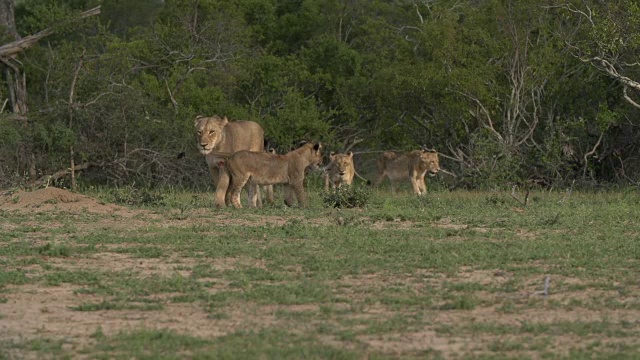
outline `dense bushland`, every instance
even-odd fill
[[[443,0],[363,1],[341,0],[142,0],[134,1],[68,0],[17,0],[14,26],[23,37],[48,28],[55,31],[14,57],[3,59],[4,74],[0,120],[0,187],[25,183],[70,167],[71,161],[83,171],[78,181],[130,185],[198,187],[209,183],[208,172],[194,146],[193,119],[199,114],[259,121],[269,140],[283,151],[302,138],[324,141],[330,150],[359,152],[412,149],[422,146],[439,149],[444,167],[458,174],[457,185],[468,187],[491,186],[534,179],[545,184],[636,182],[640,179],[638,138],[637,65],[640,7],[629,1],[473,1]],[[22,75],[26,85],[27,107],[20,107],[10,90]],[[100,15],[77,19],[79,12],[102,4]],[[17,39],[7,27],[3,44]],[[373,169],[370,159],[362,163],[364,174]],[[14,1],[1,0],[3,8]],[[68,175],[58,181],[69,182]]]

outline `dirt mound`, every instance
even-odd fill
[[[12,193],[4,193],[0,195],[0,210],[32,212],[38,212],[61,211],[75,213],[84,213],[111,214],[115,213],[123,215],[134,213],[125,207],[112,204],[104,204],[91,197],[71,192],[67,190],[51,187],[30,191],[20,191]]]

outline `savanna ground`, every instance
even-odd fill
[[[511,198],[510,192],[433,191],[423,198],[374,190],[365,209],[334,209],[323,207],[319,193],[312,192],[311,209],[290,209],[280,206],[241,210],[212,208],[212,193],[137,193],[132,189],[84,191],[84,195],[52,187],[31,192],[5,192],[0,197],[0,358],[122,358],[234,358],[471,358],[640,358],[640,194],[634,189],[611,192],[534,191],[526,208]],[[136,206],[115,205],[135,197],[145,199]]]

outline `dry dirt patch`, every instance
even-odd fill
[[[74,285],[65,284],[55,287],[44,287],[40,285],[27,285],[9,288],[8,301],[0,306],[0,313],[4,315],[0,325],[0,332],[6,340],[39,337],[58,339],[63,338],[75,344],[81,345],[89,341],[89,336],[99,328],[108,336],[121,331],[129,331],[142,328],[151,329],[168,329],[203,337],[215,337],[227,334],[239,325],[237,319],[230,315],[229,320],[210,319],[200,304],[166,304],[163,311],[116,310],[86,311],[76,311],[71,308],[85,302],[100,302],[100,298],[89,294],[77,294],[73,292],[81,287]]]
[[[78,311],[72,307],[89,303],[100,303],[110,297],[81,292],[82,286],[65,283],[58,286],[49,286],[39,283],[15,286],[10,284],[3,289],[2,297],[7,300],[0,304],[0,333],[5,341],[21,341],[38,338],[62,340],[76,348],[90,346],[92,340],[90,335],[99,329],[107,336],[123,331],[134,331],[140,329],[166,329],[204,338],[213,338],[248,329],[256,330],[274,325],[276,306],[264,307],[249,303],[239,303],[220,309],[225,315],[223,319],[212,318],[202,302],[184,303],[173,303],[169,300],[175,293],[154,294],[152,298],[161,299],[164,306],[163,310],[141,311],[136,309],[122,310]],[[219,270],[227,270],[250,265],[260,267],[265,267],[264,262],[241,258],[198,259],[175,257],[161,259],[133,258],[126,254],[104,252],[85,258],[48,258],[46,262],[54,267],[71,270],[123,271],[130,270],[142,277],[151,276],[167,277],[176,274],[185,277],[191,276],[191,271],[177,266],[193,266],[204,262]],[[214,291],[229,290],[227,280],[206,278],[219,282]],[[290,311],[317,310],[317,307],[293,306]],[[35,269],[38,265],[29,265]]]
[[[30,191],[20,191],[13,193],[7,193],[0,195],[0,210],[32,213],[33,212],[41,212],[60,211],[74,213],[113,214],[124,216],[131,216],[139,213],[115,204],[104,204],[88,196],[53,187],[47,187],[47,188]]]

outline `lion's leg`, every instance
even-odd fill
[[[258,207],[262,207],[263,205],[262,197],[261,193],[260,186],[256,185],[256,189],[257,205]]]
[[[324,187],[324,191],[329,191],[330,187],[330,183],[331,183],[329,175],[325,173],[324,176],[324,183],[325,181]]]
[[[291,186],[292,185],[286,184],[284,187],[284,201],[286,205],[290,207],[294,206],[294,192]]]
[[[260,197],[259,187],[254,183],[250,181],[249,181],[247,185],[248,200],[248,204],[250,207],[254,207],[254,208],[259,206],[261,207],[262,205]]]
[[[237,177],[233,177],[233,181],[231,185],[231,198],[233,206],[237,208],[242,208],[242,205],[240,199],[241,190],[245,185],[249,179],[249,176],[242,177],[238,176]]]
[[[209,166],[210,173],[211,175],[215,190],[214,191],[214,206],[219,207],[224,207],[224,200],[220,203],[218,200],[218,192],[217,192],[219,180],[219,173],[220,173],[217,167],[213,166]]]
[[[232,206],[232,200],[231,186],[228,186],[226,192],[224,201],[226,206]],[[232,177],[230,175],[228,183],[231,184],[233,181]]]
[[[230,180],[229,171],[223,166],[218,167],[211,167],[210,171],[214,180],[215,185],[216,184],[215,200],[214,202],[216,207],[225,207]]]
[[[274,186],[272,185],[267,185],[263,187],[266,195],[266,199],[268,203],[273,204],[274,202]]]
[[[382,172],[378,174],[378,177],[375,182],[374,185],[376,187],[381,186],[379,185],[383,182],[385,175],[386,177],[386,172]]]
[[[419,189],[422,195],[426,194],[427,189],[425,181],[425,176],[424,174],[418,178],[418,183]]]
[[[410,175],[410,178],[414,194],[419,195],[421,195],[421,192],[419,182],[419,176],[412,172]]]
[[[218,167],[214,166],[209,166],[210,173],[212,177],[212,181],[215,187],[217,188],[217,186],[219,178],[219,172]]]
[[[304,187],[302,182],[298,183],[296,183],[291,185],[292,189],[295,194],[297,202],[299,207],[308,207],[308,200],[305,192]]]

